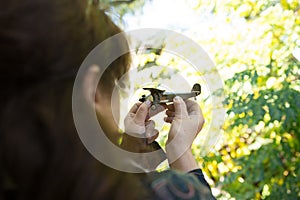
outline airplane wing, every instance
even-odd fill
[[[158,93],[162,93],[166,90],[155,89],[157,88],[144,88],[142,89],[147,90],[151,92],[151,94],[156,93],[154,94]]]

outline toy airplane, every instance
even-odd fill
[[[201,85],[197,83],[195,83],[190,93],[169,93],[164,91],[166,90],[155,89],[157,88],[142,88],[151,92],[151,94],[147,96],[146,95],[142,95],[142,97],[138,100],[141,102],[145,102],[146,100],[150,100],[152,103],[152,108],[155,109],[157,104],[172,102],[173,102],[173,99],[175,96],[179,96],[183,98],[181,99],[187,99],[189,98],[198,96],[201,92]]]

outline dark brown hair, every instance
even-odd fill
[[[131,175],[115,171],[102,165],[87,152],[78,137],[72,119],[71,100],[72,86],[77,71],[85,56],[99,43],[109,37],[121,31],[96,5],[89,4],[84,0],[11,0],[1,1],[0,22],[0,85],[1,97],[0,102],[1,108],[0,117],[1,121],[0,128],[0,198],[15,199],[110,199],[122,198],[135,199],[144,192],[140,188],[138,193],[128,192],[128,188],[133,188],[139,185]],[[124,55],[113,62],[107,71],[102,82],[106,84],[109,92],[115,80],[119,78],[127,71],[130,60],[129,55]]]

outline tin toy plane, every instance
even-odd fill
[[[157,104],[172,102],[173,102],[173,98],[176,96],[179,96],[183,98],[183,99],[187,99],[189,98],[198,96],[201,92],[201,85],[197,83],[192,87],[192,89],[190,93],[175,93],[165,92],[165,90],[162,90],[154,88],[142,88],[151,92],[151,94],[147,96],[146,95],[142,95],[142,97],[138,100],[141,102],[145,102],[146,100],[150,100],[152,103],[152,109],[155,109]]]

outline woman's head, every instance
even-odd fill
[[[92,5],[83,0],[27,0],[23,1],[12,0],[1,2],[1,8],[5,9],[0,14],[0,50],[0,75],[1,95],[0,104],[2,108],[0,114],[1,123],[0,148],[0,172],[1,186],[7,190],[17,191],[18,195],[34,199],[73,197],[92,197],[97,193],[90,191],[97,187],[105,191],[109,189],[108,185],[113,185],[118,176],[112,176],[108,173],[104,175],[103,170],[107,170],[92,158],[85,150],[77,136],[72,117],[71,100],[73,84],[78,68],[85,57],[94,47],[107,38],[122,31],[101,11],[97,9],[97,5]],[[129,55],[124,55],[115,60],[104,73],[99,83],[99,90],[105,93],[109,101],[115,82],[128,70],[130,59]],[[80,193],[70,194],[77,189]],[[98,180],[100,175],[102,181]]]
[[[12,1],[1,2],[4,12],[1,12],[0,24],[1,24],[0,36],[1,44],[1,82],[5,80],[6,86],[5,93],[12,93],[18,88],[25,90],[45,82],[60,79],[61,77],[74,76],[85,56],[97,45],[104,40],[121,31],[105,14],[103,11],[98,11],[97,6],[89,5],[87,1],[77,0],[73,1],[67,0],[55,0],[50,2],[45,0],[41,0],[37,1],[33,0],[22,1],[10,0]],[[123,75],[128,69],[129,58],[128,55],[120,58],[111,66],[109,71],[106,75],[107,79],[102,82],[108,85],[116,79]],[[7,86],[11,88],[11,92]]]
[[[91,50],[104,40],[122,31],[107,17],[103,11],[98,10],[97,5],[88,4],[87,1],[77,0],[73,1],[69,0],[55,0],[50,2],[45,0],[29,0],[20,2],[15,0],[3,2],[1,8],[5,8],[5,12],[1,12],[0,22],[1,26],[0,34],[1,48],[1,71],[0,76],[2,97],[0,104],[5,107],[7,103],[11,103],[13,99],[22,100],[26,97],[34,93],[40,98],[53,90],[57,89],[61,90],[67,86],[69,90],[74,80],[79,67],[81,63]],[[116,60],[107,68],[99,82],[99,88],[105,102],[109,102],[116,81],[128,70],[131,57],[127,54],[120,57]],[[62,95],[55,95],[59,99]]]

